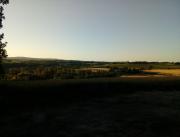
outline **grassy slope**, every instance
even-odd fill
[[[1,89],[7,90],[8,89],[12,91],[1,91],[0,100],[1,113],[0,114],[0,136],[17,136],[36,137],[34,136],[43,137],[55,136],[68,137],[82,137],[86,136],[101,137],[117,137],[115,136],[130,137],[180,137],[180,127],[180,78],[176,77],[171,77],[169,78],[130,78],[108,79],[75,80],[61,81],[30,81],[32,82],[24,81],[14,81],[9,82],[1,81],[0,84]]]

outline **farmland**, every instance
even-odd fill
[[[179,74],[180,64],[177,62],[107,62],[87,61],[65,60],[47,59],[43,59],[23,58],[9,58],[5,60],[4,59],[3,65],[6,72],[6,74],[4,78],[7,80],[52,80],[75,79],[80,79],[101,78],[105,78],[109,77],[110,78],[114,77],[127,76],[153,76],[161,75],[163,74],[158,72],[160,71],[160,70],[165,72],[170,71],[175,74],[175,70],[177,74],[178,72]],[[164,76],[166,74],[164,73],[163,73]]]
[[[179,137],[180,121],[180,80],[179,71],[180,67],[178,63],[136,62],[118,62],[114,63],[108,62],[92,62],[72,61],[31,59],[10,59],[4,61],[4,67],[6,71],[6,78],[0,81],[1,92],[0,90],[0,105],[1,109],[0,118],[0,136],[5,136],[9,137],[18,136],[18,137],[31,136],[46,137],[50,136],[75,137],[93,136],[94,137],[114,137],[118,136],[129,137]]]
[[[153,72],[157,73],[161,75],[170,76],[180,76],[180,69],[155,69],[151,70],[144,71],[146,72]]]

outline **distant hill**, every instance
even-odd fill
[[[25,57],[9,57],[5,59],[5,62],[8,61],[22,62],[37,61],[37,62],[41,61],[45,62],[43,61],[48,62],[65,62],[68,63],[66,62],[71,63],[77,62],[88,63],[107,63],[109,62],[97,61],[90,61],[76,60],[67,60],[63,59],[51,58],[39,58]]]
[[[162,66],[161,65],[165,66],[180,65],[180,62],[157,62],[141,61],[135,61],[131,62],[127,61],[111,62],[105,61],[92,61],[76,60],[69,60],[53,58],[39,58],[27,57],[23,57],[19,56],[21,57],[9,57],[5,59],[4,58],[4,62],[32,62],[30,61],[35,62],[54,62],[58,63],[56,62],[63,63],[87,63],[100,64],[102,65],[107,64],[111,66],[113,65],[114,66],[119,66],[120,63],[120,65],[125,64],[129,66],[130,65],[158,65]]]
[[[7,60],[9,59],[12,60],[16,60],[27,61],[36,60],[34,61],[39,60],[59,60],[61,59],[49,58],[38,58],[24,57],[8,57]]]

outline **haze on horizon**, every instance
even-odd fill
[[[4,32],[6,41],[8,41],[7,49],[9,57],[16,56],[21,56],[41,58],[55,58],[64,59],[85,60],[108,61],[180,61],[180,0],[37,0],[10,0],[10,4],[6,6],[5,11],[6,20],[4,22]]]

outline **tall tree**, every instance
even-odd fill
[[[5,48],[7,44],[7,42],[3,42],[4,34],[5,33],[1,33],[0,36],[0,73],[1,75],[4,74],[3,68],[2,65],[2,59],[7,57],[7,53],[5,49]],[[9,4],[9,0],[0,0],[0,29],[2,29],[3,25],[3,20],[5,19],[4,12],[3,13],[4,9],[4,5]]]

